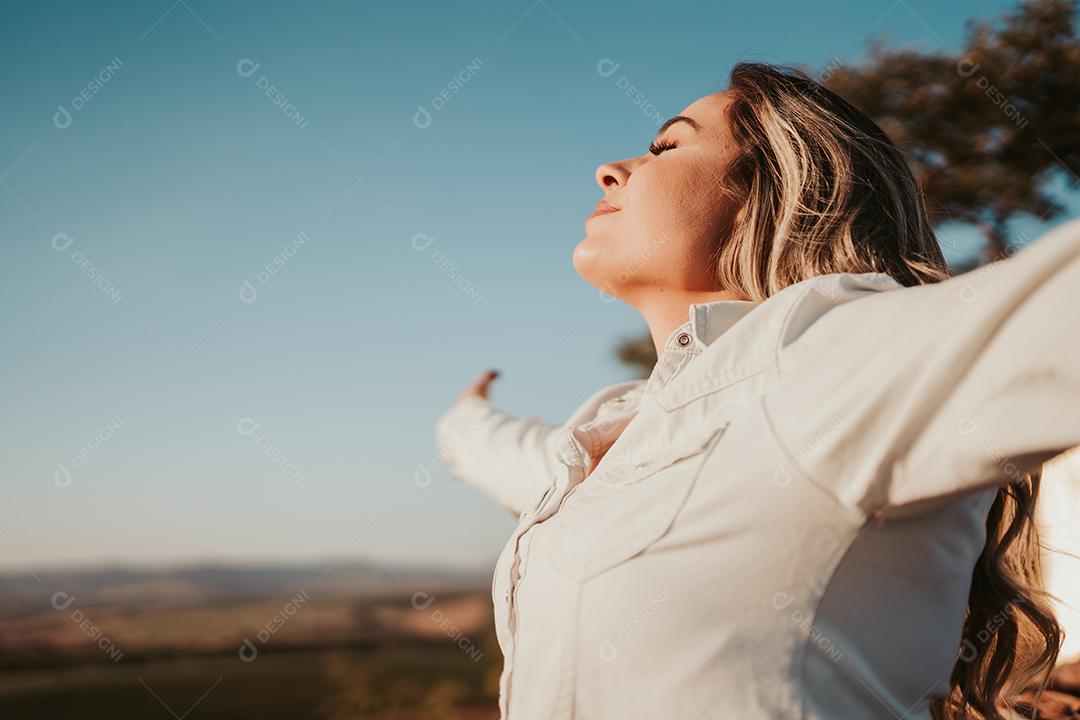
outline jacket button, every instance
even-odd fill
[[[684,332],[679,334],[676,340],[679,345],[685,347],[691,343],[691,336],[687,333]]]

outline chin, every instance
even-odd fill
[[[572,264],[576,272],[589,283],[595,286],[598,267],[602,259],[596,249],[592,240],[588,236],[577,244],[572,253]]]
[[[598,250],[593,239],[586,237],[575,247],[572,257],[572,263],[575,270],[583,279],[600,292],[615,298],[617,291],[612,282],[616,274],[607,267],[613,259],[611,253]]]

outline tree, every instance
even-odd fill
[[[868,114],[908,153],[914,173],[924,188],[934,223],[961,222],[979,228],[987,239],[981,255],[951,267],[957,274],[1006,255],[1010,249],[1008,224],[1020,215],[1048,221],[1063,212],[1062,196],[1051,193],[1052,180],[1063,178],[1070,191],[1080,186],[1080,45],[1076,33],[1076,0],[1028,0],[996,22],[969,21],[964,46],[957,54],[938,51],[925,53],[909,48],[889,48],[875,40],[866,59],[851,66],[835,62],[816,74],[820,81]],[[648,337],[625,340],[618,347],[619,358],[646,378],[656,362],[655,348]]]
[[[1047,221],[1064,211],[1059,197],[1052,197],[1048,187],[1053,176],[1064,175],[1070,188],[1076,187],[1080,170],[1080,44],[1075,33],[1076,0],[1028,0],[997,23],[969,21],[966,45],[957,55],[939,52],[925,54],[909,48],[889,49],[876,42],[866,62],[828,71],[824,84],[870,115],[910,156],[914,170],[927,195],[934,220],[969,223],[983,230],[987,241],[982,258],[953,270],[959,272],[1005,255],[1009,247],[1007,225],[1020,214]]]

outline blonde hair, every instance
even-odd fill
[[[837,272],[885,272],[906,285],[942,280],[950,275],[923,204],[923,196],[902,153],[877,125],[843,99],[797,71],[763,64],[741,63],[732,70],[729,90],[733,98],[728,110],[730,129],[741,152],[728,168],[722,184],[723,190],[742,204],[729,238],[719,246],[716,262],[721,286],[757,302],[808,276]]]
[[[714,258],[719,285],[747,300],[761,301],[785,287],[812,276],[841,272],[883,272],[907,286],[943,281],[951,274],[938,244],[922,192],[901,149],[865,114],[799,70],[758,63],[740,63],[733,68],[729,84],[728,120],[739,154],[726,169],[720,189],[740,205],[729,234],[719,245]],[[937,720],[1005,720],[999,709],[1018,707],[1017,696],[1041,677],[1035,702],[1047,685],[1063,636],[1049,604],[1040,574],[1040,550],[1033,514],[1041,477],[1037,471],[1000,489],[986,520],[987,542],[973,572],[961,646],[950,679],[950,695],[931,701],[931,712]]]

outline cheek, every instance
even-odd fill
[[[731,201],[722,194],[719,182],[718,168],[715,163],[686,163],[673,164],[649,178],[648,187],[644,187],[636,205],[641,211],[634,223],[652,236],[665,236],[672,251],[691,260],[708,258],[721,237],[732,216]]]
[[[699,239],[712,233],[721,212],[717,189],[710,173],[702,172],[680,173],[667,184],[665,218],[672,228],[677,228],[681,235]]]
[[[687,228],[700,221],[700,214],[704,204],[700,194],[700,187],[695,183],[696,169],[686,162],[669,161],[665,164],[657,163],[639,171],[639,176],[635,176],[630,186],[633,190],[627,207],[631,211],[630,224],[642,229],[650,236],[684,235]]]

